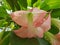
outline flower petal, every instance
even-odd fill
[[[48,17],[40,27],[44,30],[44,32],[49,30],[51,27],[51,18],[49,14]]]
[[[60,45],[60,41],[56,40],[52,40],[52,45]]]
[[[58,40],[60,41],[60,31],[59,33],[55,35]]]
[[[32,12],[33,14],[33,19],[34,23],[33,21],[34,26],[38,27],[39,26],[44,22],[44,18],[47,12],[42,10],[38,10],[37,8],[34,8]]]
[[[21,27],[20,29],[16,30],[14,30],[15,34],[19,37],[23,38],[27,38],[28,37],[27,32],[27,28],[25,27]]]
[[[41,27],[37,27],[36,34],[39,38],[42,38],[44,33],[43,29]]]
[[[10,15],[13,21],[15,21],[18,25],[25,26],[27,25],[27,21],[26,17],[27,11],[17,11],[15,12],[14,12]]]
[[[16,30],[14,30],[15,34],[20,37],[23,38],[32,38],[37,36],[33,33],[34,31],[35,30],[31,30],[34,28],[30,29],[32,28],[22,27],[20,29]]]

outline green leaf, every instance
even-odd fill
[[[4,18],[8,17],[8,15],[5,8],[3,7],[5,6],[0,6],[0,18]]]
[[[48,11],[49,9],[50,11],[50,7],[44,2],[43,1],[40,7],[40,9]]]
[[[2,31],[0,33],[0,41],[1,41],[3,36],[5,32],[6,31],[1,29]]]
[[[1,5],[3,5],[5,9],[7,9],[11,10],[11,8],[9,4],[8,4],[6,0],[2,0],[2,2],[5,2]]]
[[[2,19],[1,21],[0,19],[0,27],[4,27],[8,25],[8,22],[7,21]]]
[[[39,38],[36,39],[39,41],[40,45],[51,45],[46,39],[42,38],[41,39]]]
[[[29,7],[33,7],[33,4],[38,0],[27,0],[27,3]]]
[[[10,6],[13,11],[18,10],[20,10],[20,7],[17,0],[6,0],[6,1]]]
[[[10,26],[9,26],[13,31],[15,24],[14,26],[14,22],[11,22]]]
[[[34,38],[29,38],[31,39],[27,38],[23,38],[17,37],[12,31],[11,38],[11,42],[10,40],[11,45],[49,45],[50,43],[45,40],[46,39]]]
[[[6,1],[9,5],[13,11],[15,11],[15,7],[13,1],[11,0],[6,0]]]
[[[56,26],[52,25],[50,30],[48,31],[55,35],[56,34],[60,31],[59,30]]]
[[[10,39],[10,32],[5,32],[4,35],[3,39],[0,41],[0,45],[9,45]]]
[[[33,4],[33,7],[37,7],[39,10],[41,5],[41,0],[37,0],[36,3]]]
[[[17,0],[12,0],[16,9],[16,10],[20,10],[20,7]]]
[[[60,8],[56,9],[53,9],[51,13],[51,16],[55,18],[60,18]]]
[[[60,8],[59,4],[60,6],[60,0],[45,0],[46,4],[49,5],[50,9],[53,9]]]
[[[33,4],[37,2],[39,0],[31,0],[31,5],[33,8]]]
[[[27,0],[27,6],[31,7],[31,1],[33,0]]]
[[[27,0],[18,0],[18,2],[20,6],[21,10],[27,10]]]
[[[42,2],[41,7],[42,5],[41,9],[47,10],[56,9],[60,8],[59,4],[60,6],[60,0],[43,0],[43,4]]]

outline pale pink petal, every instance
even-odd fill
[[[60,32],[54,36],[57,38],[60,42]]]
[[[44,33],[43,29],[39,27],[38,26],[36,32],[36,36],[38,36],[40,38],[42,38]]]
[[[37,28],[33,27],[29,27],[27,31],[28,31],[28,38],[37,37],[42,38],[43,36],[44,30],[43,32],[42,28],[38,27]]]
[[[55,40],[52,40],[52,45],[60,45],[60,33],[59,33],[55,35]]]
[[[60,41],[56,40],[52,40],[52,45],[60,45]]]
[[[19,37],[23,38],[27,38],[28,37],[27,32],[27,28],[25,27],[21,27],[20,29],[16,30],[14,30],[15,34]]]
[[[27,11],[17,11],[15,12],[14,12],[10,15],[13,21],[15,21],[18,25],[25,26],[27,25],[27,21],[26,17]]]
[[[23,38],[31,38],[36,37],[32,30],[33,29],[29,29],[26,27],[21,27],[20,29],[16,30],[14,30],[15,34],[20,37]]]
[[[51,18],[49,14],[48,17],[40,27],[44,30],[44,32],[49,30],[51,27]]]
[[[19,37],[23,38],[27,38],[28,36],[27,32],[28,34],[27,29],[26,27],[23,27],[17,30],[14,30],[15,34]]]
[[[32,10],[33,15],[33,19],[34,23],[33,21],[34,26],[38,27],[39,26],[43,23],[45,15],[47,14],[47,12],[42,10],[37,10],[39,9],[35,8]]]
[[[19,37],[24,38],[31,38],[38,37],[42,38],[43,36],[43,30],[39,27],[38,29],[37,27],[37,31],[35,27],[35,29],[33,28],[31,29],[24,27],[21,28],[17,30],[14,30],[15,34]]]
[[[30,38],[35,37],[35,35],[33,31],[34,31],[34,28],[32,27],[28,27],[27,31],[28,29],[28,38]]]

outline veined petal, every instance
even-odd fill
[[[33,22],[34,20],[33,24],[36,28],[37,27],[41,25],[44,21],[44,18],[47,13],[48,12],[41,10],[36,9],[38,8],[34,8],[32,12],[33,14]]]
[[[26,17],[27,11],[17,11],[15,12],[14,12],[10,15],[13,21],[15,21],[18,25],[25,26],[27,25],[27,15]]]
[[[44,32],[49,30],[51,27],[51,18],[50,13],[47,18],[40,27],[44,30]]]

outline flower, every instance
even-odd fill
[[[60,41],[60,31],[59,33],[55,35],[58,40]]]
[[[60,45],[60,33],[59,33],[55,35],[55,39],[53,40],[52,41],[52,45]]]
[[[50,42],[51,45],[60,45],[60,34],[53,35],[53,34],[49,32],[45,32],[45,36],[44,34],[45,37],[44,38],[49,42]]]
[[[30,38],[37,37],[42,38],[45,31],[46,33],[51,27],[51,18],[49,13],[43,10],[40,10],[36,8],[31,9],[26,11],[23,10],[14,12],[10,15],[13,21],[17,23],[18,25],[23,26],[17,30],[14,30],[15,34],[20,37],[23,38]]]
[[[52,45],[60,45],[60,41],[59,41],[55,39],[56,40],[52,40]]]

